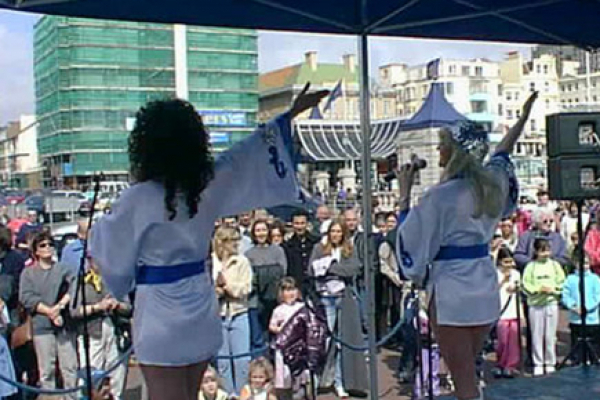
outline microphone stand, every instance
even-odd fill
[[[93,385],[91,369],[90,344],[88,325],[88,315],[86,307],[87,302],[85,290],[85,266],[87,255],[89,232],[92,226],[95,207],[97,203],[100,186],[100,182],[102,178],[102,174],[98,174],[94,176],[94,191],[88,223],[88,228],[86,236],[83,240],[83,248],[79,266],[75,295],[74,296],[74,305],[77,306],[78,302],[78,296],[81,295],[82,304],[83,326],[83,339],[84,355],[86,362],[86,392],[88,400],[92,400]]]

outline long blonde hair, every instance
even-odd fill
[[[230,257],[238,254],[238,241],[240,238],[240,234],[235,229],[228,227],[221,227],[216,230],[214,235],[213,242],[213,250],[218,259],[222,261],[226,261]]]
[[[444,170],[441,178],[441,182],[447,181],[460,175],[467,181],[474,196],[475,211],[473,218],[479,218],[484,214],[492,218],[497,218],[503,212],[503,205],[501,193],[501,187],[493,172],[485,169],[477,158],[466,152],[452,139],[449,131],[444,129],[440,133],[440,140],[442,145],[451,146],[451,156]]]

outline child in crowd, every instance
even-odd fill
[[[600,295],[600,278],[590,270],[590,264],[589,259],[586,255],[583,266],[584,270],[585,290],[585,310],[582,310],[580,291],[579,288],[580,280],[579,271],[575,271],[568,276],[563,287],[562,296],[562,303],[569,311],[569,315],[571,338],[571,346],[575,346],[578,341],[584,339],[581,327],[583,313],[585,312],[587,335],[593,350],[591,356],[591,361],[595,363],[599,362],[598,358],[600,355],[600,321],[599,317]],[[573,355],[574,364],[580,364],[580,353],[576,351]],[[579,263],[579,250],[574,251],[574,261],[577,266]]]
[[[279,281],[278,296],[279,304],[273,312],[269,325],[269,329],[272,334],[278,335],[285,323],[305,305],[301,300],[301,295],[295,280],[290,277],[285,277]],[[295,378],[291,374],[289,368],[285,365],[282,354],[280,350],[276,350],[275,357],[275,389],[279,400],[291,400],[293,396],[293,392],[298,390],[300,386],[308,383],[307,371]]]
[[[564,272],[560,264],[550,258],[551,250],[549,241],[544,238],[538,238],[534,240],[534,260],[527,264],[523,278],[523,288],[528,297],[530,323],[532,334],[533,359],[534,365],[533,375],[538,376],[554,372],[556,361],[556,341],[558,318],[558,301],[565,278]]]
[[[517,294],[521,277],[519,272],[516,268],[512,253],[507,247],[501,247],[498,252],[497,257],[498,276],[500,289],[500,294],[501,314],[497,326],[497,343],[496,350],[498,363],[492,374],[497,378],[505,377],[512,378],[517,370],[520,360],[518,309],[520,305],[518,301]]]
[[[273,368],[270,362],[265,357],[260,357],[250,362],[249,369],[248,384],[243,387],[241,391],[240,400],[277,400],[277,397],[272,393],[273,373]]]
[[[429,386],[431,381],[431,384],[433,393],[436,397],[440,395],[440,379],[439,375],[440,369],[440,353],[439,346],[436,342],[432,332],[430,332],[429,317],[425,309],[419,310],[419,332],[421,340],[421,360],[417,366],[415,380],[413,399],[418,400],[428,398]],[[428,304],[425,300],[420,304],[424,305]],[[422,374],[420,369],[422,366]]]
[[[228,400],[229,398],[228,394],[221,388],[220,379],[214,367],[209,365],[206,370],[203,376],[201,384],[201,389],[199,393],[198,400]]]

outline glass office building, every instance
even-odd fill
[[[187,98],[205,118],[215,150],[223,150],[249,133],[255,128],[258,105],[257,33],[251,30],[240,30],[46,16],[36,23],[34,41],[34,65],[39,154],[44,167],[47,186],[87,184],[94,173],[101,171],[115,179],[127,179],[128,166],[127,147],[128,131],[132,128],[135,115],[140,106],[152,99],[175,97]]]

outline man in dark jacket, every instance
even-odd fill
[[[293,214],[292,221],[294,232],[293,236],[282,245],[285,252],[287,261],[287,275],[293,277],[302,289],[304,295],[308,286],[307,278],[308,276],[308,263],[314,246],[320,239],[311,235],[308,230],[308,213],[302,209]]]
[[[387,309],[383,303],[383,297],[384,291],[382,277],[380,271],[380,262],[378,248],[382,241],[381,235],[377,234],[373,234],[370,239],[370,256],[373,275],[375,292],[376,324],[377,338],[379,339],[387,329]],[[364,232],[359,231],[359,220],[356,210],[352,209],[346,209],[343,214],[344,220],[352,238],[355,254],[360,262],[361,268],[357,280],[358,291],[363,299],[362,304],[366,306],[366,295],[365,264],[364,245],[365,237]]]

